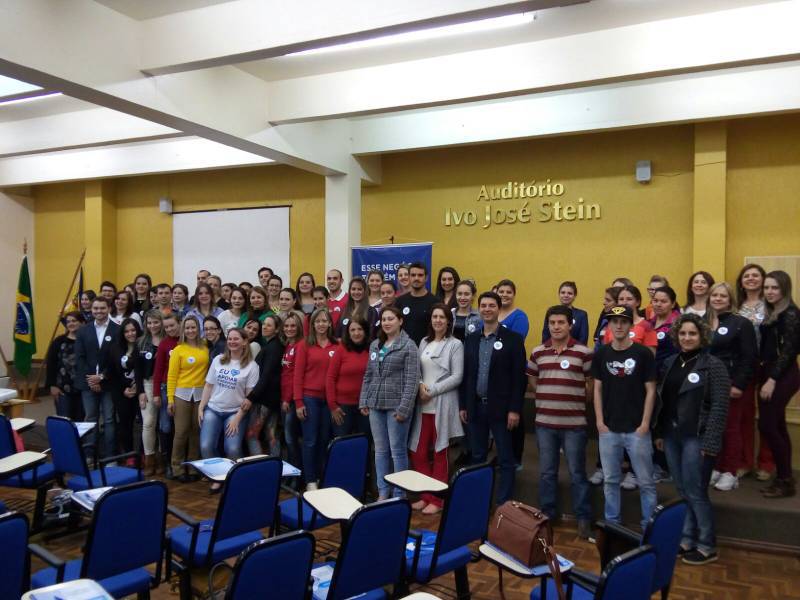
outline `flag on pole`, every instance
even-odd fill
[[[76,311],[81,311],[81,300],[84,288],[83,269],[81,266],[79,274],[78,289],[76,294],[64,308],[64,314]],[[63,317],[62,319],[62,324],[65,324]]]
[[[27,255],[22,261],[16,298],[16,314],[14,334],[15,347],[14,352],[14,363],[17,370],[22,376],[27,376],[30,372],[32,358],[36,351],[34,319],[30,279],[27,260]]]

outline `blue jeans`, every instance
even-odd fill
[[[200,432],[200,447],[202,459],[218,456],[218,446],[221,434],[223,435],[225,456],[230,459],[235,460],[242,457],[242,444],[247,425],[247,419],[243,418],[239,424],[237,432],[232,436],[226,435],[226,428],[229,422],[236,416],[237,412],[223,413],[206,406],[203,415],[203,420]]]
[[[304,477],[307,483],[315,482],[321,477],[327,446],[330,440],[331,424],[331,418],[329,409],[325,400],[308,397],[304,397],[303,402],[306,408],[306,419],[301,421],[301,425],[303,438],[302,449]]]
[[[375,461],[377,485],[380,498],[389,498],[392,486],[383,479],[388,474],[409,469],[408,450],[408,438],[411,421],[411,417],[407,418],[402,422],[395,420],[395,410],[370,409],[369,416],[369,421],[374,441]],[[393,496],[402,498],[405,494],[402,490],[395,488]]]
[[[586,428],[565,429],[542,426],[536,426],[536,434],[539,452],[540,469],[539,502],[541,510],[553,520],[558,514],[557,492],[558,488],[558,475],[560,459],[560,450],[563,446],[570,475],[573,510],[578,520],[592,520],[592,512],[590,497],[590,485],[587,479],[585,469],[585,454],[587,438]]]
[[[86,443],[92,446],[96,445],[96,432],[102,421],[103,429],[103,446],[98,455],[102,457],[112,456],[117,453],[115,425],[115,411],[111,392],[93,392],[89,390],[82,390],[81,396],[86,422],[97,422],[97,427],[91,430],[86,436]],[[102,420],[99,418],[102,412]]]
[[[301,431],[299,418],[296,416],[295,402],[290,402],[287,412],[283,415],[284,423],[283,431],[285,444],[287,452],[287,460],[289,463],[303,471],[302,456],[302,452],[300,444]]]
[[[341,425],[337,425],[336,423],[332,423],[333,435],[336,437],[357,433],[363,433],[370,436],[370,426],[369,417],[361,414],[358,405],[339,405],[344,412],[344,419]]]
[[[499,483],[496,488],[496,499],[498,505],[511,499],[513,495],[516,467],[513,450],[512,435],[508,429],[506,420],[493,420],[488,417],[488,404],[478,403],[475,414],[471,416],[468,424],[473,464],[478,464],[487,462],[489,437],[490,430],[495,441],[500,473]]]
[[[623,451],[627,450],[631,461],[631,465],[639,485],[640,501],[642,517],[641,524],[643,529],[657,505],[656,487],[653,478],[652,448],[651,435],[649,431],[643,438],[634,432],[626,433],[607,432],[599,434],[599,448],[604,476],[605,520],[621,524],[621,493],[620,488],[622,477],[621,465],[623,456]]]
[[[716,544],[712,506],[708,493],[708,486],[716,457],[701,455],[701,440],[697,437],[684,437],[676,430],[666,431],[664,439],[664,448],[669,466],[679,494],[687,503],[687,511],[684,523],[681,544],[687,548],[696,548],[707,554],[716,550]]]

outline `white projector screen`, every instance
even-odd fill
[[[196,282],[197,271],[204,268],[221,277],[224,283],[248,281],[258,286],[257,270],[263,266],[267,266],[284,279],[284,286],[291,286],[289,265],[290,261],[289,206],[250,209],[234,209],[173,214],[173,260],[174,282],[187,285],[192,295]]]

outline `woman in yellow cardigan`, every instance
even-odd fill
[[[199,429],[197,413],[209,364],[209,351],[200,333],[200,324],[194,316],[186,316],[182,322],[179,343],[170,353],[167,381],[168,411],[174,418],[175,430],[171,461],[173,476],[183,482],[188,482],[189,478],[182,464],[186,460],[195,460],[199,458]]]

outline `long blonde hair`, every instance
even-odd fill
[[[242,328],[235,327],[228,330],[228,339],[230,339],[230,333],[238,333],[242,340],[241,358],[239,359],[240,367],[244,368],[252,361],[252,355],[249,342],[248,342],[246,334]],[[228,364],[232,359],[230,350],[226,342],[225,348],[219,362],[222,364]]]

